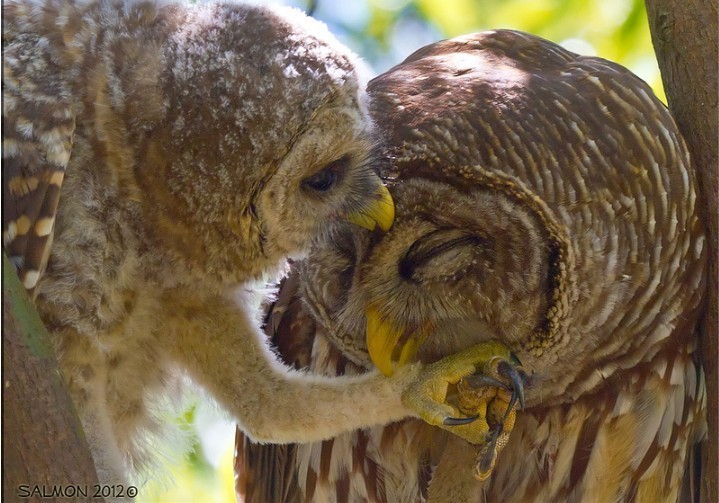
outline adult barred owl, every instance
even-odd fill
[[[686,148],[668,111],[641,80],[622,67],[599,58],[579,56],[545,40],[524,33],[500,30],[466,36],[426,46],[368,84],[371,114],[386,140],[383,170],[396,205],[396,223],[385,236],[349,232],[315,248],[285,284],[268,318],[268,331],[288,362],[332,375],[355,374],[387,365],[386,356],[373,354],[378,336],[396,345],[419,344],[418,358],[428,362],[479,341],[500,340],[519,357],[527,374],[525,410],[517,414],[514,428],[487,479],[472,477],[478,455],[474,447],[418,420],[406,420],[339,436],[323,442],[285,446],[257,446],[238,435],[236,466],[238,492],[246,501],[433,502],[560,502],[675,501],[692,497],[691,481],[682,485],[694,442],[704,433],[705,379],[696,357],[695,324],[704,289],[705,242],[695,195],[695,180]],[[408,333],[397,339],[391,329],[378,334],[373,319],[377,312]],[[435,329],[420,342],[411,335],[427,324]]]
[[[294,10],[253,7],[234,2],[194,4],[146,1],[7,0],[3,4],[3,247],[31,295],[55,345],[61,370],[76,405],[102,484],[123,483],[127,473],[148,465],[158,447],[153,436],[166,425],[157,409],[183,374],[204,387],[256,440],[278,442],[315,441],[357,428],[419,415],[441,426],[460,413],[436,393],[483,364],[489,346],[484,345],[433,366],[409,365],[388,378],[376,372],[357,377],[326,378],[292,371],[275,359],[257,325],[254,282],[282,271],[287,257],[302,257],[312,242],[331,236],[336,225],[388,229],[393,219],[393,204],[373,165],[373,134],[353,56],[319,23]],[[479,440],[483,422],[454,429],[466,439]]]

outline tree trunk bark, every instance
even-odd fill
[[[702,361],[706,376],[708,407],[707,414],[709,433],[703,449],[702,497],[705,502],[719,502],[718,482],[719,478],[718,421],[719,381],[717,375],[718,348],[717,283],[718,226],[717,185],[719,126],[718,103],[718,51],[717,0],[646,0],[649,25],[670,109],[687,143],[698,178],[700,203],[706,225],[709,257],[707,298],[700,328]]]
[[[2,399],[3,433],[2,468],[3,478],[3,501],[31,501],[80,500],[99,501],[92,497],[98,483],[93,461],[71,399],[60,374],[48,334],[9,261],[3,253],[2,277],[3,303],[3,388]]]

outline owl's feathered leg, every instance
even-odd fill
[[[253,321],[230,300],[220,295],[210,298],[193,298],[192,292],[178,291],[168,294],[166,300],[172,307],[174,315],[157,336],[166,339],[161,346],[168,348],[169,357],[187,369],[193,379],[208,390],[223,407],[236,417],[244,432],[255,441],[276,443],[317,441],[333,437],[346,431],[395,421],[414,414],[402,401],[401,395],[418,377],[421,365],[409,365],[391,378],[372,372],[357,376],[326,377],[293,370],[279,362]]]
[[[94,404],[78,411],[78,415],[91,451],[100,484],[110,486],[120,485],[127,487],[126,467],[122,460],[122,456],[113,435],[112,422],[105,409]]]
[[[192,377],[212,394],[222,406],[236,417],[244,432],[254,441],[278,443],[315,441],[330,438],[347,431],[395,421],[411,416],[420,416],[439,426],[446,417],[460,415],[459,409],[444,404],[447,387],[481,368],[497,354],[509,360],[510,351],[498,343],[486,343],[428,365],[419,363],[405,365],[389,377],[374,371],[355,376],[326,377],[293,370],[279,362],[255,324],[227,298],[219,295],[208,298],[193,298],[192,293],[180,289],[166,295],[165,300],[172,306],[173,318],[165,323],[159,337],[168,339],[159,345],[168,349],[170,357],[190,372]],[[489,428],[485,421],[475,424],[444,428],[473,443],[482,443]]]
[[[92,454],[100,484],[109,485],[127,485],[127,467],[118,446],[107,404],[107,387],[108,375],[104,357],[96,346],[86,337],[71,329],[65,329],[54,335],[58,353],[62,356],[59,360],[62,373],[67,383],[69,391],[77,408],[78,416]]]

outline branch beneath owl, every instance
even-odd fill
[[[3,461],[3,499],[15,500],[22,494],[29,494],[36,488],[64,488],[93,487],[98,481],[90,452],[72,402],[59,371],[48,334],[11,265],[3,253],[3,377],[4,381],[3,400],[3,438],[4,442]]]

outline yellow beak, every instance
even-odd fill
[[[407,331],[402,327],[384,318],[376,307],[371,305],[366,308],[365,314],[367,323],[366,341],[369,354],[374,364],[384,375],[391,376],[394,370],[394,360],[400,367],[412,360],[430,332],[429,324],[415,333],[403,338]]]
[[[384,185],[380,185],[374,197],[368,206],[360,210],[354,212],[347,215],[347,220],[353,223],[369,230],[374,230],[378,225],[381,230],[386,232],[391,228],[395,214],[394,203],[388,190]]]

